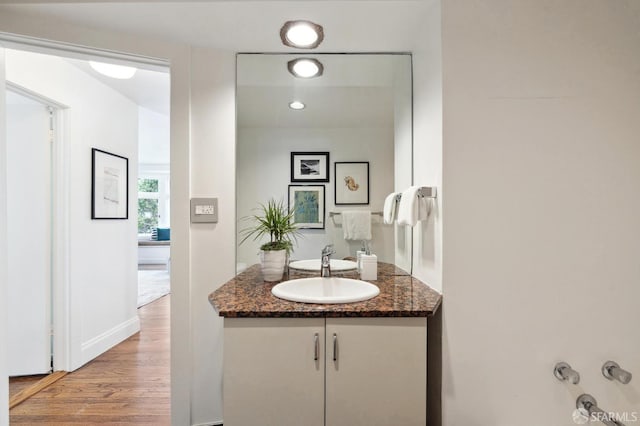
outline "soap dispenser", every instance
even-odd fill
[[[358,264],[359,264],[358,268],[360,273],[360,278],[363,280],[377,280],[377,257],[375,254],[371,254],[368,246],[367,246],[365,254],[361,254],[359,260]]]
[[[362,267],[361,261],[362,255],[366,254],[366,243],[363,239],[362,243],[362,247],[361,249],[356,251],[356,256],[357,270],[359,274],[361,271],[361,265]]]

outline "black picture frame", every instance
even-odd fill
[[[91,197],[91,219],[96,220],[110,219],[123,220],[128,219],[129,203],[129,195],[128,191],[129,179],[128,158],[92,147],[92,174]]]
[[[297,225],[299,229],[325,229],[326,206],[325,185],[288,185],[288,207],[289,211],[293,211],[293,222]],[[305,211],[298,213],[299,208],[305,208]],[[311,207],[311,214],[306,208]],[[305,201],[305,194],[309,195]],[[314,207],[318,212],[313,212]],[[308,220],[301,220],[300,215],[303,215],[302,219]],[[300,202],[308,205],[300,205]]]
[[[335,205],[368,205],[370,192],[369,185],[369,162],[363,161],[357,162],[334,162],[334,191]]]
[[[291,159],[290,163],[291,171],[291,182],[305,182],[312,183],[329,182],[330,178],[330,157],[329,152],[291,152]]]

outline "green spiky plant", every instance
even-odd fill
[[[284,205],[283,201],[278,202],[271,198],[266,205],[261,203],[257,209],[260,213],[243,218],[243,220],[253,221],[254,225],[241,230],[241,234],[245,236],[240,243],[241,244],[252,237],[255,242],[268,234],[270,241],[261,245],[260,249],[265,251],[284,250],[288,253],[292,250],[294,242],[297,242],[297,238],[300,234],[298,229],[293,222],[293,211],[289,211]]]

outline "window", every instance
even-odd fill
[[[167,174],[145,175],[141,173],[138,182],[138,233],[139,237],[149,237],[154,228],[169,228],[169,177]]]
[[[152,230],[158,227],[159,214],[158,209],[159,194],[158,191],[158,179],[146,179],[142,178],[138,180],[138,234],[151,234]]]

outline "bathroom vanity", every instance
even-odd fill
[[[378,263],[378,280],[372,282],[380,288],[380,294],[375,298],[361,302],[342,304],[311,304],[285,301],[272,295],[271,290],[277,283],[262,282],[259,265],[255,265],[225,284],[209,296],[209,300],[219,314],[224,317],[224,425],[290,425],[294,426],[381,425],[399,424],[409,426],[426,424],[426,397],[427,317],[435,313],[441,302],[441,295],[400,269],[390,264]],[[287,279],[305,278],[311,275],[291,270]],[[339,276],[357,279],[357,272],[345,272]]]

